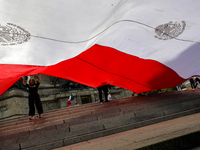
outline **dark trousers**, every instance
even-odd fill
[[[107,100],[108,94],[108,88],[105,86],[101,86],[103,87],[98,87],[99,96],[100,102],[103,102],[102,97],[102,90],[104,93],[105,97],[105,101],[108,102],[108,98]]]
[[[198,86],[199,83],[200,85],[200,79],[198,78],[196,78],[195,81],[195,85],[196,89]]]
[[[41,99],[40,101],[40,97],[37,93],[37,95],[29,95],[29,116],[34,116],[35,114],[35,105],[36,107],[36,108],[38,112],[38,114],[42,114],[43,113],[43,109]]]
[[[189,78],[190,84],[192,89],[195,89],[196,88],[193,78],[191,78],[190,80]]]

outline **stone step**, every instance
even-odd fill
[[[98,104],[95,108],[91,109],[89,105],[85,107],[83,105],[82,109],[81,107],[78,109],[73,109],[73,106],[71,109],[65,110],[67,109],[62,109],[61,112],[57,111],[55,111],[51,113],[47,113],[45,116],[45,122],[50,122],[51,120],[68,118],[75,117],[80,115],[87,114],[87,110],[89,110],[88,114],[94,113],[96,113],[95,110],[96,109],[100,115],[104,115],[105,114],[110,113],[114,110],[115,111],[123,111],[121,112],[128,110],[126,109],[133,111],[133,110],[136,111],[135,109],[141,109],[137,107],[139,106],[138,104],[136,108],[133,109],[132,105],[128,106],[127,106],[128,104],[125,105],[123,104],[119,106],[119,105],[112,106],[112,109],[107,110],[107,108],[101,107],[99,106],[102,106]],[[8,128],[13,128],[13,126],[14,124],[16,129],[18,127],[16,126],[21,126],[21,124],[25,125],[29,124],[29,121],[24,119],[20,121],[22,122],[13,122],[13,120],[11,124],[7,124],[1,127],[1,130],[10,129]],[[152,107],[156,107],[152,105],[154,104],[153,102],[149,101],[147,102],[147,106],[148,108]],[[117,104],[115,103],[111,103],[110,102],[109,108],[110,106],[110,105]],[[117,109],[113,107],[118,107],[118,109]],[[156,102],[154,103],[156,104],[158,103]],[[143,105],[140,106],[144,107]],[[100,107],[100,109],[97,108]],[[131,99],[130,97],[129,99]],[[113,100],[112,102],[114,102]],[[76,116],[75,114],[76,112]],[[90,112],[91,110],[91,113]],[[107,112],[108,111],[110,112]],[[60,115],[61,114],[63,115]]]
[[[65,123],[71,125],[79,124],[82,123],[90,121],[88,120],[92,121],[101,120],[106,118],[110,119],[111,117],[115,117],[115,119],[118,119],[116,118],[125,114],[128,115],[128,113],[129,113],[130,117],[134,116],[137,117],[144,119],[145,117],[145,119],[149,117],[155,117],[155,115],[159,116],[166,115],[170,113],[173,113],[177,111],[188,109],[190,107],[182,107],[178,109],[179,110],[172,108],[176,105],[171,106],[169,104],[167,107],[163,107],[165,108],[165,112],[160,112],[158,111],[162,108],[160,107],[156,108],[155,106],[153,110],[150,109],[146,110],[142,109],[142,111],[139,110],[141,109],[136,109],[134,112],[127,112],[125,113],[113,108],[107,112],[101,113],[95,113],[91,115],[86,113],[85,116],[83,113],[81,114],[83,116],[79,117],[81,115],[71,117],[69,117],[66,119],[65,120],[63,115],[62,118],[56,118],[54,121],[48,118],[44,120],[40,120],[39,122],[35,122],[35,124],[29,122],[25,123],[22,125],[15,126],[15,128],[14,129],[11,125],[10,127],[10,131],[8,127],[2,128],[2,135],[9,132],[11,133],[16,131],[21,132],[26,130],[30,131],[31,127],[34,126],[37,130],[41,128],[44,128],[51,125],[52,126],[59,124]],[[195,103],[193,101],[193,105],[200,106]],[[42,126],[40,126],[41,124],[42,122]],[[179,103],[178,105],[175,106],[179,106]],[[84,120],[81,119],[84,118]],[[19,129],[22,128],[22,130]],[[149,110],[150,112],[147,111]],[[160,113],[155,113],[158,112]],[[119,120],[121,119],[120,117]],[[143,114],[143,118],[142,116]]]
[[[80,149],[84,150],[88,149],[97,150],[103,150],[101,149],[108,150],[130,150],[134,149],[141,150],[180,150],[178,149],[197,150],[200,145],[200,125],[199,127],[200,122],[199,117],[200,119],[200,112],[195,114],[189,115],[174,119],[143,127],[111,135],[94,139],[88,140],[87,142],[83,142],[62,147],[53,150],[76,150]],[[47,147],[43,147],[43,149],[47,149]]]
[[[84,107],[82,107],[78,109],[73,109],[67,108],[61,109],[54,111],[49,111],[44,113],[44,115],[47,119],[48,117],[51,118],[52,116],[59,115],[68,114],[68,115],[76,113],[80,113],[80,111],[83,112],[81,111],[85,111],[87,110],[87,106],[86,108]],[[15,119],[13,119],[2,121],[0,123],[0,127],[11,125],[11,126],[14,125],[15,125],[26,122],[28,121],[28,117],[26,116],[22,117],[20,117],[19,119],[19,117]],[[88,109],[90,109],[89,106]],[[73,108],[72,106],[71,108]]]
[[[89,133],[67,138],[67,135],[66,138],[59,140],[54,140],[60,137],[57,136],[57,137],[54,136],[56,132],[56,134],[60,135],[64,133],[64,130],[60,131],[61,132],[51,129],[48,134],[47,132],[49,131],[44,131],[47,133],[41,134],[43,135],[38,137],[32,136],[30,139],[24,138],[23,141],[19,141],[17,142],[22,142],[15,145],[12,145],[11,149],[16,149],[20,147],[21,149],[26,150],[39,150],[56,148],[65,146],[81,142],[86,141],[97,138],[114,134],[122,132],[129,130],[138,128],[161,122],[173,119],[184,116],[200,112],[200,108],[196,108],[198,109],[187,110],[189,111],[180,112],[175,114],[169,115],[162,117],[155,118],[148,120],[143,121],[121,126],[115,128],[105,129],[94,132]],[[46,136],[50,136],[52,137],[52,141],[44,144],[41,144],[41,140],[45,142],[45,137],[48,137]],[[32,145],[33,144],[37,145],[35,146],[30,147],[27,143],[28,141],[32,141]],[[11,140],[10,143],[15,142]],[[69,131],[67,134],[70,134]],[[99,128],[101,128],[100,125]],[[66,134],[66,130],[65,133]]]
[[[112,104],[116,105],[114,104],[118,105],[122,105],[124,102],[125,100],[126,104],[129,102],[129,101],[133,103],[133,100],[136,104],[136,105],[140,103],[140,104],[142,103],[146,104],[144,103],[148,103],[145,101],[151,101],[152,98],[155,102],[156,101],[156,97],[152,96],[151,97],[147,96],[149,97],[145,99],[145,97],[141,97],[142,99],[142,101],[140,101],[140,97],[134,98],[136,99],[131,98],[127,98],[121,99],[117,101],[115,101],[117,102]],[[58,113],[62,114],[63,112],[66,113],[66,108],[62,109],[59,109],[59,112],[58,110],[50,111],[44,114],[47,115],[51,115],[51,117],[54,113],[58,114]],[[71,108],[67,108],[69,113],[74,113],[72,112],[70,111],[80,111],[82,110],[73,109],[73,107],[69,107]],[[87,104],[86,108],[87,107],[89,109],[91,108],[89,107],[94,107],[94,104]],[[8,124],[8,121],[4,122],[0,121],[0,126],[4,123]],[[86,105],[81,105],[81,108],[86,109],[84,106]],[[10,120],[10,123],[11,121],[14,125],[15,123],[18,124],[18,122],[13,123],[13,120]],[[100,107],[98,106],[100,105],[96,104],[97,106],[95,107]],[[167,99],[167,95],[165,95],[166,97]],[[157,98],[159,98],[158,96]],[[23,121],[24,123],[24,120]]]
[[[64,116],[65,114],[66,118],[68,116],[70,117],[76,114],[79,115],[80,115],[85,112],[88,112],[89,114],[94,113],[96,108],[100,107],[99,111],[100,109],[101,111],[102,106],[98,104],[94,104],[92,105],[85,105],[84,107],[84,105],[76,107],[77,108],[73,107],[65,109],[61,109],[60,111],[54,111],[48,112],[44,114],[45,118],[50,119],[50,120],[55,118],[53,117]],[[28,121],[26,117],[22,118],[24,119],[20,118],[22,119],[16,121],[14,120],[10,120],[9,122],[7,121],[0,125],[1,127],[2,129],[4,125],[5,126],[7,126],[5,127],[16,125],[20,125],[20,123],[25,124],[23,123]],[[95,110],[94,108],[95,106]]]
[[[70,121],[70,125],[77,123],[77,121],[74,123],[73,120],[78,120],[80,118],[71,120],[69,119],[72,118],[78,117],[81,115],[89,115],[91,118],[90,111],[89,114],[86,110],[86,112],[81,111],[83,112],[79,112],[78,114],[68,115],[68,113],[64,114],[61,114],[63,115],[58,117],[58,115],[59,114],[53,114],[56,115],[55,118],[53,116],[48,118],[47,116],[45,119],[46,120],[36,121],[33,123],[30,123],[27,119],[26,122],[21,122],[21,124],[16,124],[14,130],[12,123],[11,125],[3,126],[0,131],[2,133],[9,133],[10,131],[10,134],[17,131],[20,132],[24,131],[26,129],[26,130],[30,130],[29,126],[32,127],[34,123],[35,129],[36,128],[38,129],[37,123],[38,124],[39,124],[43,123],[41,128],[50,125],[50,122],[52,122],[51,124],[52,126],[55,125],[60,122],[61,124],[64,122],[66,123]],[[133,115],[135,115],[135,118],[137,113],[137,118],[141,113],[148,112],[148,110],[153,106],[149,105],[148,105],[147,109],[143,109],[142,111],[144,112],[141,112],[135,113],[141,109],[142,108],[136,108],[141,105],[138,105],[134,110],[132,106],[129,106],[129,107],[125,105],[126,106],[121,105],[120,107],[118,106],[114,106],[119,108],[112,108],[108,110],[107,108],[103,108],[96,113],[95,111],[91,114],[95,114],[93,118],[96,119],[107,118],[120,115],[121,113],[126,114],[132,112],[130,111],[134,111]],[[171,108],[165,108],[166,111],[161,113],[165,114],[164,115],[174,111],[173,109],[171,110],[167,110]],[[162,104],[158,106],[154,106],[153,105],[154,111],[156,107],[161,107]],[[169,106],[167,107],[171,106],[170,105],[166,103],[164,104]],[[24,129],[22,130],[18,129],[20,128]],[[80,121],[78,122],[82,122],[84,121]],[[23,127],[24,125],[26,128]],[[123,109],[124,107],[124,111]],[[128,113],[127,111],[128,109]],[[183,104],[183,101],[182,102]],[[66,118],[68,119],[65,119]]]
[[[7,146],[5,144],[13,143],[12,145],[13,147],[24,148],[43,144],[84,135],[92,133],[111,129],[130,124],[137,124],[137,122],[141,122],[153,120],[152,122],[153,124],[156,118],[166,118],[166,116],[180,116],[175,114],[180,114],[188,111],[193,112],[198,112],[200,107],[198,99],[199,95],[200,95],[198,91],[193,92],[183,92],[163,93],[156,95],[133,97],[124,99],[116,100],[101,105],[95,103],[93,104],[83,105],[79,107],[72,107],[65,109],[61,109],[62,113],[58,111],[51,111],[46,113],[44,118],[31,121],[25,120],[21,122],[18,126],[10,126],[9,129],[5,126],[1,126],[1,135],[0,139],[3,141],[2,146],[3,147]],[[68,113],[64,114],[64,112],[69,111],[74,112],[69,115]],[[55,118],[51,116],[55,116]]]
[[[156,100],[154,99],[159,98],[160,94],[159,96],[157,95],[156,97],[151,95],[150,97],[149,95],[146,99],[145,96],[137,97],[136,99],[124,98],[117,101],[118,106],[120,103],[120,105],[124,103],[124,102],[127,103],[130,101],[128,100],[134,101],[137,105],[138,101],[140,104],[141,102],[146,103],[146,100],[149,101],[152,99]],[[48,111],[46,114],[48,114],[48,112],[50,112],[52,115],[54,111],[55,112],[57,113],[58,110],[51,110],[53,111]],[[59,109],[59,112],[62,113],[62,111],[66,111],[65,109],[67,108],[62,108],[64,109]],[[4,120],[0,120],[0,125],[5,122]],[[174,92],[173,96],[174,95],[181,94],[178,92]],[[88,107],[91,105],[93,107],[94,104],[92,103],[93,104],[87,104],[87,108]],[[171,96],[169,94],[165,94],[165,98],[167,98],[167,96]],[[187,93],[187,91],[183,91],[186,93]],[[11,119],[10,121],[12,122],[13,120]],[[142,101],[140,100],[142,97]],[[82,105],[80,106],[84,106],[86,105]],[[72,108],[73,108],[72,106],[69,110]],[[7,120],[9,120],[8,118]]]

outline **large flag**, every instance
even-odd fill
[[[193,75],[200,75],[200,18],[200,0],[180,0],[178,1],[170,0],[86,0],[88,1],[78,0],[74,1],[70,0],[0,0],[0,91],[0,95],[4,92],[13,84],[23,76],[31,75],[39,73],[64,78],[93,87],[96,87],[107,84],[118,86],[133,91],[137,93],[159,89],[173,87],[183,82]]]
[[[73,95],[71,94],[73,93],[71,93],[68,100],[67,105],[68,108],[71,104],[71,101],[75,100],[74,99]]]

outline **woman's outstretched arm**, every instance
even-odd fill
[[[40,75],[38,73],[38,81],[40,84],[41,80]]]

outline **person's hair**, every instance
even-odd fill
[[[30,85],[30,81],[33,80],[33,81],[35,85],[35,79],[31,79],[30,78],[29,83]]]

